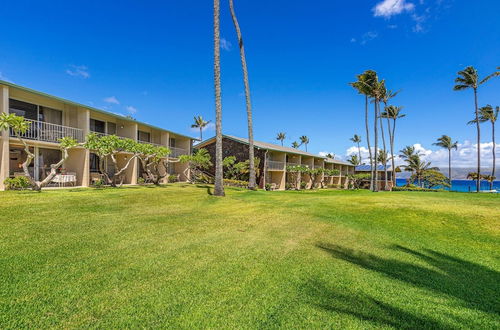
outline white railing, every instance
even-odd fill
[[[94,134],[95,134],[100,137],[114,135],[118,137],[120,139],[128,139],[125,137],[119,136],[116,134],[111,134],[99,132],[93,131],[90,132]]]
[[[181,148],[174,147],[170,147],[168,148],[172,151],[171,152],[170,156],[173,157],[178,157],[182,155],[186,155],[188,154],[188,150]]]
[[[284,170],[285,168],[285,162],[275,161],[268,161],[267,164],[268,170]]]
[[[299,166],[300,164],[301,163],[287,162],[286,165],[289,166]]]
[[[79,142],[83,142],[84,140],[83,130],[76,128],[59,125],[35,120],[25,119],[29,124],[29,128],[25,133],[21,133],[20,136],[24,139],[37,140],[47,142],[59,143],[59,140],[65,137],[67,137],[75,139]],[[10,136],[17,136],[11,129]]]

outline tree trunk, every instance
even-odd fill
[[[246,107],[247,115],[248,133],[249,147],[249,189],[256,189],[256,178],[255,167],[254,148],[253,129],[252,110],[251,101],[250,90],[247,66],[243,39],[239,25],[234,8],[233,0],[229,0],[230,10],[232,18],[233,23],[235,28],[238,40],[240,52],[240,56],[242,68],[244,85],[245,91]]]
[[[365,95],[365,118],[366,138],[369,153],[370,167],[370,175],[371,173],[370,182],[370,190],[373,190],[374,170],[373,165],[373,160],[370,142],[369,127],[369,118],[368,114],[369,112],[369,108],[368,106],[369,104],[367,95]]]
[[[393,185],[396,186],[396,177],[394,153],[394,148],[395,134],[396,124],[396,120],[394,117],[393,122],[392,132],[391,143],[391,153],[392,175]]]
[[[359,164],[363,163],[362,162],[361,152],[360,148],[360,144],[359,142],[357,143],[358,147],[359,160]]]
[[[374,167],[374,184],[373,191],[376,192],[378,191],[378,158],[377,160],[378,152],[378,105],[379,101],[375,99],[374,108],[375,115],[374,118],[374,155],[373,159]]]
[[[200,142],[203,141],[202,135],[202,131],[203,129],[201,126],[200,129]]]
[[[481,156],[480,133],[479,111],[478,108],[477,92],[477,88],[474,88],[475,109],[476,122],[477,134],[477,174],[478,172],[477,184],[476,188],[478,193],[480,192],[481,170],[480,165],[481,167],[481,160],[480,162]]]
[[[214,0],[214,79],[215,99],[216,121],[216,148],[215,171],[215,179],[214,196],[224,196],[223,178],[222,149],[222,114],[221,91],[220,64],[220,0]]]
[[[452,179],[451,172],[451,149],[448,149],[449,153],[449,176],[450,186],[451,184]]]
[[[382,136],[383,148],[384,153],[387,157],[387,152],[385,139],[385,135],[384,130],[382,117],[378,119],[380,120],[381,138]],[[385,158],[384,165],[384,190],[388,190],[388,186],[387,169],[387,162]],[[379,112],[379,117],[380,117],[380,110]]]
[[[496,151],[495,132],[495,122],[492,122],[492,139],[493,147],[492,151],[493,153],[493,164],[492,173],[491,175],[493,180],[494,180],[496,167]],[[493,190],[493,181],[491,181],[490,184],[490,190]]]

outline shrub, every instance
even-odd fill
[[[307,183],[302,181],[300,184],[300,188],[302,189],[306,189],[307,185]]]
[[[285,189],[287,190],[291,190],[293,189],[293,185],[291,183],[287,182],[285,185]]]
[[[25,190],[31,187],[29,180],[26,177],[22,176],[17,176],[19,177],[9,178],[5,179],[4,182],[6,190]]]
[[[176,175],[169,175],[168,177],[168,181],[169,183],[173,183],[178,182],[178,176]]]
[[[394,187],[393,186],[392,191],[408,191],[427,192],[440,192],[445,191],[447,190],[439,189],[433,189],[417,187],[412,185],[410,186]]]
[[[141,185],[145,184],[145,179],[141,177],[140,176],[137,180],[137,182],[140,186]]]
[[[102,179],[96,179],[98,180],[94,180],[92,186],[95,188],[102,188],[104,185],[104,180]]]
[[[266,183],[265,185],[265,189],[266,191],[270,191],[271,189],[271,184],[270,183]]]
[[[236,180],[228,179],[224,179],[224,185],[227,186],[243,188],[247,188],[249,184],[249,182],[248,181]]]

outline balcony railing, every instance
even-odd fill
[[[170,156],[173,157],[178,157],[182,155],[187,155],[189,154],[188,150],[181,148],[174,147],[170,147],[168,148],[172,151],[171,152]]]
[[[284,170],[285,168],[285,162],[275,161],[269,161],[268,160],[267,165],[268,170]]]
[[[289,166],[299,166],[300,164],[301,163],[287,162],[286,165]]]
[[[25,119],[29,124],[29,128],[25,133],[21,133],[20,136],[24,139],[35,140],[47,142],[59,143],[59,140],[65,137],[73,138],[79,142],[83,142],[84,140],[83,130],[76,128],[59,125],[35,120]],[[11,129],[10,136],[17,136]]]

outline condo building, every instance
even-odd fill
[[[264,188],[266,184],[272,185],[272,190],[285,190],[287,182],[290,182],[292,176],[286,171],[287,166],[302,165],[312,168],[337,169],[340,174],[333,176],[327,176],[323,174],[315,178],[315,183],[308,175],[304,174],[298,180],[305,183],[307,188],[321,183],[334,186],[341,188],[347,188],[349,181],[348,176],[354,173],[354,166],[350,163],[313,154],[297,149],[259,141],[254,141],[254,156],[260,159],[257,181],[260,188]],[[247,139],[228,135],[223,135],[222,144],[223,158],[230,156],[234,156],[238,162],[244,161],[248,159],[249,144]],[[212,159],[215,159],[215,136],[194,146],[197,149],[205,148],[210,154]],[[209,171],[214,172],[213,166]]]
[[[30,124],[28,131],[21,136],[28,143],[35,157],[30,166],[30,173],[36,180],[42,180],[47,174],[50,169],[50,165],[58,162],[61,158],[61,152],[58,146],[59,139],[63,137],[70,137],[75,139],[79,142],[84,142],[87,134],[93,132],[103,135],[115,135],[141,142],[169,147],[172,153],[168,156],[172,160],[165,170],[180,181],[187,181],[189,174],[186,165],[175,161],[179,156],[191,153],[194,138],[180,134],[144,123],[119,115],[108,112],[33,90],[4,81],[0,81],[0,113],[12,113],[24,117]],[[69,173],[74,186],[87,187],[99,176],[99,157],[90,150],[80,147],[69,149],[69,157],[61,169],[62,173]],[[5,130],[0,133],[0,190],[4,190],[4,180],[9,177],[24,175],[21,166],[26,157],[23,145],[12,132]],[[143,170],[139,160],[135,158],[121,179],[124,184],[137,184],[140,177],[144,176]],[[117,158],[118,166],[125,164],[131,155],[126,153],[120,153]],[[113,171],[113,165],[112,161],[104,160],[108,171]]]

